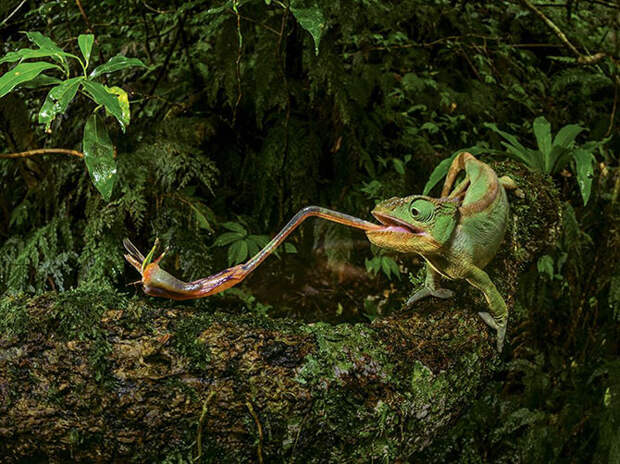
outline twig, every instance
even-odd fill
[[[279,203],[279,220],[282,221],[284,213],[284,208],[283,199],[287,185],[286,167],[290,141],[289,134],[289,126],[291,110],[291,99],[288,81],[286,71],[286,43],[284,43],[285,50],[282,54],[282,49],[283,39],[287,33],[288,20],[291,6],[287,4],[282,18],[278,41],[275,52],[276,58],[280,59],[282,75],[287,99],[286,108],[285,131],[285,136],[283,153],[281,167]]]
[[[159,84],[165,73],[172,55],[180,38],[180,26],[181,28],[185,17],[182,17],[177,25],[178,28],[177,33],[168,51],[167,55],[158,75],[149,92],[148,93],[149,97],[153,96],[155,90]],[[141,113],[148,102],[148,99],[145,100],[132,117],[136,118]]]
[[[608,130],[607,130],[605,135],[606,137],[610,136],[612,131],[614,127],[614,123],[617,106],[618,98],[618,91],[619,85],[617,81],[614,87],[614,98],[613,102],[612,111],[610,115],[610,120]]]
[[[576,47],[570,42],[566,36],[553,21],[552,21],[541,11],[533,4],[528,0],[521,0],[524,5],[546,23],[547,25],[555,34],[560,40],[577,58],[581,58],[583,56]]]
[[[87,27],[87,31],[93,33],[94,35],[94,30],[90,22],[82,5],[80,0],[76,0],[76,3],[85,22]]]
[[[6,154],[0,154],[0,158],[23,158],[32,156],[40,154],[67,154],[82,158],[84,157],[83,153],[76,150],[67,149],[59,148],[44,148],[42,149],[38,149],[30,150],[22,152]]]
[[[194,461],[198,461],[202,455],[202,430],[204,422],[206,418],[207,411],[208,411],[207,407],[213,397],[215,396],[216,392],[215,390],[212,390],[204,401],[201,415],[198,422],[196,440],[197,451],[197,455],[194,459]]]
[[[12,11],[0,24],[0,26],[2,26],[6,24],[17,12],[26,2],[26,0],[22,0],[22,2]]]
[[[279,34],[277,30],[267,25],[247,16],[239,15],[240,18],[246,21],[248,21],[258,25],[262,27],[268,31],[273,33],[274,34],[278,35]],[[229,13],[235,15],[234,11],[228,10],[226,11]]]
[[[258,460],[259,464],[263,464],[262,448],[263,438],[263,434],[262,427],[259,420],[257,415],[254,410],[250,402],[251,401],[246,401],[246,405],[256,424],[259,437],[258,447],[257,450]]]
[[[241,77],[240,65],[242,56],[243,39],[241,31],[241,17],[238,10],[238,0],[233,0],[233,10],[236,16],[237,22],[238,45],[238,49],[236,63],[236,71],[238,94],[234,107],[233,112],[232,122],[231,126],[235,125],[238,107],[242,98]]]
[[[149,10],[156,13],[161,14],[167,14],[171,13],[172,10],[160,10],[153,7],[147,4],[146,1],[142,0],[141,3]]]

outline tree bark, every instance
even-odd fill
[[[287,319],[272,319],[251,314],[214,312],[146,298],[129,300],[112,290],[85,287],[59,294],[5,298],[0,305],[0,419],[0,457],[2,462],[295,462],[408,462],[463,411],[502,362],[495,349],[495,336],[476,314],[486,308],[482,295],[461,282],[456,300],[428,299],[417,304],[415,312],[404,310],[368,324],[307,324]],[[499,176],[509,172],[526,193],[524,200],[510,196],[513,215],[502,249],[487,270],[512,309],[519,276],[558,237],[559,202],[551,181],[507,163],[494,164]],[[511,314],[504,357],[510,354],[510,331],[518,322],[515,314]]]

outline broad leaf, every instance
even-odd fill
[[[49,53],[49,56],[55,59],[62,64],[67,75],[69,75],[69,68],[65,57],[71,57],[79,60],[79,58],[73,54],[67,53],[59,47],[54,41],[40,33],[35,31],[36,32],[26,32],[27,38],[40,47],[41,51]]]
[[[577,149],[573,151],[573,157],[576,163],[576,172],[577,180],[584,203],[585,206],[590,198],[593,173],[593,164],[597,161],[592,152],[581,149]]]
[[[284,244],[284,248],[286,253],[296,253],[298,252],[296,247],[292,244],[287,242],[287,243]]]
[[[466,148],[457,151],[453,153],[450,157],[443,160],[438,164],[431,174],[423,190],[423,195],[427,195],[438,182],[444,177],[445,177],[454,159],[459,153],[464,152],[468,152],[474,155],[478,155],[484,152],[485,148],[476,145],[471,147]]]
[[[54,52],[63,54],[65,53],[53,40],[37,31],[31,32],[25,32],[29,40],[30,40],[42,49],[46,49]]]
[[[229,265],[233,265],[238,264],[242,262],[247,258],[248,254],[248,247],[246,241],[241,240],[236,242],[235,242],[229,247],[228,252],[228,261]]]
[[[20,84],[31,80],[38,76],[43,71],[54,68],[60,69],[58,66],[50,63],[42,62],[36,62],[34,63],[21,63],[11,70],[0,77],[0,98],[7,94]]]
[[[116,86],[111,87],[106,87],[107,91],[116,95],[119,104],[122,112],[122,117],[123,121],[126,126],[130,124],[130,105],[127,92],[121,88]]]
[[[93,183],[106,201],[110,199],[117,176],[117,172],[116,163],[114,159],[114,148],[102,119],[94,114],[87,119],[84,130],[83,143],[83,147],[84,159]]]
[[[541,256],[537,262],[537,269],[539,274],[543,275],[547,275],[549,279],[553,279],[554,275],[554,264],[553,259],[550,255]]]
[[[63,113],[74,97],[79,87],[80,83],[83,79],[82,77],[76,77],[68,80],[50,90],[38,115],[38,120],[40,124],[45,124],[45,129],[47,133],[50,129],[50,126],[56,115]]]
[[[306,2],[299,0],[291,0],[290,5],[290,10],[298,22],[306,31],[310,33],[314,41],[315,47],[315,54],[318,55],[319,51],[319,46],[322,33],[325,28],[326,22],[322,12],[316,1]]]
[[[564,148],[568,148],[570,144],[574,141],[578,134],[582,132],[584,128],[578,125],[570,124],[561,128],[556,135],[553,141],[553,146],[559,146]]]
[[[21,49],[15,52],[11,52],[7,53],[4,57],[0,59],[0,63],[9,62],[15,62],[23,60],[32,59],[36,59],[46,57],[56,57],[57,53],[49,50],[37,49],[32,49],[24,48],[26,49]]]
[[[54,85],[61,84],[64,80],[44,74],[41,74],[36,77],[28,82],[24,83],[23,87],[31,89],[50,85]]]
[[[110,73],[131,67],[147,67],[140,59],[134,58],[128,58],[121,55],[113,56],[108,62],[97,67],[91,72],[90,77],[93,78],[105,74]]]
[[[551,151],[552,144],[551,129],[550,123],[542,116],[535,119],[533,123],[533,129],[537,142],[538,148],[542,155],[544,164],[544,173],[549,174],[551,171],[552,166]]]
[[[125,125],[123,117],[123,112],[116,95],[110,92],[101,84],[88,80],[84,80],[82,83],[83,87],[90,97],[98,104],[104,106],[107,111],[117,119],[123,131],[125,131]]]
[[[221,224],[223,227],[231,231],[246,235],[247,235],[247,231],[246,230],[241,224],[234,222],[226,222]]]
[[[484,123],[483,125],[488,128],[492,130],[501,136],[509,142],[515,149],[515,151],[519,151],[525,153],[526,150],[524,146],[519,143],[516,137],[510,134],[499,129],[495,123]]]
[[[82,54],[85,60],[85,66],[88,67],[90,57],[93,45],[94,39],[94,34],[83,34],[78,36],[78,44]]]
[[[226,232],[217,237],[213,244],[215,246],[225,246],[242,239],[246,236],[245,235],[237,232]]]

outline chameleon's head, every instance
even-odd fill
[[[373,216],[385,227],[375,230],[366,231],[368,239],[377,246],[407,253],[415,253],[423,255],[435,251],[448,241],[457,223],[458,211],[458,202],[445,199],[437,199],[420,195],[415,195],[402,198],[395,197],[379,203],[372,212]]]

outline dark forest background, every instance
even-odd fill
[[[95,34],[91,63],[102,64],[119,53],[145,63],[102,76],[102,84],[123,88],[130,102],[131,123],[124,132],[109,114],[104,120],[115,150],[116,175],[108,200],[101,194],[81,158],[61,153],[29,154],[0,161],[0,331],[12,329],[8,302],[24,294],[110,286],[130,294],[140,291],[126,286],[138,275],[123,262],[122,238],[129,237],[147,251],[157,236],[170,250],[163,267],[186,280],[202,277],[252,256],[299,208],[317,204],[365,218],[378,200],[422,191],[435,167],[454,152],[466,148],[488,160],[516,156],[505,142],[513,136],[531,156],[542,157],[540,131],[545,117],[554,135],[567,125],[580,126],[563,164],[544,170],[561,194],[562,229],[556,244],[524,275],[514,311],[523,322],[510,328],[502,369],[485,388],[472,408],[418,459],[425,462],[620,462],[620,364],[618,342],[620,316],[619,211],[619,116],[620,4],[614,0],[512,1],[245,0],[35,1],[4,0],[0,5],[0,55],[33,46],[23,31],[42,33],[67,52],[79,55],[78,35]],[[356,232],[314,221],[289,238],[289,245],[256,272],[244,286],[223,296],[258,313],[321,320],[371,320],[399,306],[420,278],[420,260],[371,249]],[[51,83],[40,81],[19,87],[0,99],[0,152],[5,155],[43,148],[82,150],[84,123],[96,106],[81,91],[47,128],[37,120]],[[279,281],[282,295],[266,295],[261,283]],[[592,154],[587,166],[570,156],[577,148]],[[3,62],[0,75],[12,69],[14,62]],[[71,77],[82,72],[70,67]]]

